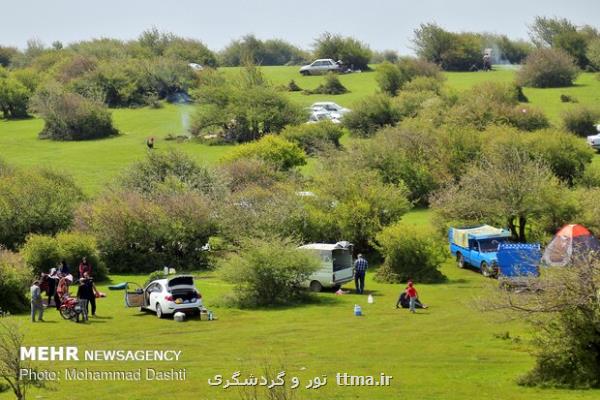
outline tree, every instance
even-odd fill
[[[386,61],[377,67],[376,72],[376,80],[381,91],[391,96],[395,96],[405,82],[406,78],[397,66]]]
[[[0,377],[8,386],[15,396],[17,400],[26,400],[27,391],[31,386],[42,387],[44,383],[33,378],[31,374],[23,377],[21,375],[22,370],[30,370],[37,374],[37,369],[32,366],[31,363],[21,359],[20,350],[25,345],[24,336],[19,325],[12,321],[0,320]]]
[[[244,158],[251,159],[258,159],[267,163],[277,170],[285,171],[306,164],[306,155],[300,146],[281,137],[272,135],[267,135],[259,140],[251,143],[242,144],[232,151],[226,158],[228,160],[235,160]]]
[[[352,111],[344,116],[343,125],[349,129],[352,134],[361,137],[368,137],[373,135],[377,130],[387,126],[394,126],[401,120],[402,116],[397,106],[393,103],[392,98],[384,94],[377,94],[364,98],[352,107]]]
[[[527,321],[532,325],[536,338],[536,363],[533,369],[520,380],[521,384],[531,386],[551,386],[571,388],[600,388],[600,300],[598,289],[600,285],[600,264],[595,256],[590,253],[574,259],[569,266],[558,268],[543,268],[539,278],[525,279],[518,291],[498,289],[486,296],[486,300],[482,300],[484,310],[496,312],[505,311],[511,316]]]
[[[15,57],[18,53],[18,49],[13,47],[0,46],[0,67],[7,67],[11,64],[13,57]]]
[[[281,39],[271,39],[264,41],[257,38],[253,35],[247,35],[238,40],[233,40],[220,54],[221,63],[226,66],[239,66],[249,62],[260,65],[277,65],[298,64],[307,60],[309,56],[306,52],[295,46]]]
[[[544,164],[530,156],[527,152],[509,144],[499,148],[480,163],[467,170],[458,183],[451,184],[434,194],[432,200],[433,207],[444,220],[459,223],[490,223],[508,227],[516,240],[526,242],[529,225],[551,213],[556,206],[555,202],[560,200],[565,189],[558,180]]]
[[[583,69],[590,63],[587,57],[587,48],[588,44],[586,38],[578,32],[567,31],[569,32],[562,32],[554,37],[554,47],[563,50],[571,56],[579,67]]]
[[[600,71],[600,38],[596,38],[591,41],[588,46],[587,53],[587,57],[590,61],[590,65],[597,71]]]
[[[369,70],[369,63],[373,53],[367,45],[351,37],[344,37],[340,35],[326,32],[315,40],[314,49],[314,54],[316,58],[330,58],[336,60],[341,60],[346,64],[360,70]]]
[[[479,68],[482,64],[482,52],[483,48],[481,35],[471,33],[455,33],[446,31],[435,23],[428,23],[426,24],[421,24],[419,28],[415,29],[413,41],[418,56],[438,65],[444,70],[459,71],[465,71],[469,70],[474,66]]]
[[[562,33],[577,32],[577,27],[572,22],[565,18],[550,18],[537,16],[534,20],[533,24],[529,26],[529,34],[534,44],[539,47],[550,47],[554,46],[556,37]]]
[[[28,116],[27,108],[31,92],[19,81],[10,74],[2,72],[2,67],[0,67],[0,110],[3,114],[3,117],[7,119],[12,118],[23,118]]]
[[[266,81],[263,75],[257,67],[250,65],[241,71],[237,78],[227,78],[218,72],[206,71],[202,73],[200,87],[194,94],[200,105],[192,123],[191,132],[197,136],[205,134],[218,134],[226,141],[244,142],[258,139],[267,134],[280,132],[286,125],[298,123],[305,120],[306,116],[303,110],[297,105],[291,102],[285,94],[279,91]]]

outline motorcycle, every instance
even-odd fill
[[[60,306],[59,311],[62,317],[66,320],[72,320],[78,323],[83,313],[83,309],[78,298],[69,297],[63,301]]]

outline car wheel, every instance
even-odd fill
[[[161,307],[159,303],[157,303],[156,306],[156,314],[159,319],[162,319],[164,315]]]
[[[301,73],[300,71],[301,75],[306,76],[310,75],[309,71],[301,71]]]
[[[457,256],[457,266],[462,269],[463,268],[465,267],[465,263],[463,255],[460,253],[458,253]]]
[[[316,281],[312,281],[309,286],[311,291],[314,292],[319,292],[322,290],[322,286],[320,282]]]
[[[493,274],[491,269],[487,263],[486,262],[482,262],[480,267],[480,271],[483,276],[487,277],[491,277]]]

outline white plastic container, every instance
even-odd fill
[[[372,304],[374,303],[374,299],[372,295],[370,294],[369,293],[368,300],[368,304]]]

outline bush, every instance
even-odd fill
[[[321,84],[317,88],[310,90],[305,90],[305,94],[321,94],[336,95],[343,94],[348,92],[347,88],[343,86],[338,77],[334,73],[330,73],[325,76],[325,82]]]
[[[560,97],[561,102],[566,103],[577,103],[578,101],[574,96],[563,94],[561,94]]]
[[[225,66],[240,66],[247,62],[251,62],[258,65],[264,65],[268,66],[275,65],[296,65],[306,61],[310,57],[307,53],[299,48],[287,42],[280,39],[272,39],[264,41],[258,39],[253,35],[247,35],[239,40],[233,40],[220,54],[221,64]]]
[[[7,167],[0,170],[0,243],[10,249],[14,249],[24,242],[27,235],[33,233],[55,234],[61,230],[68,229],[73,222],[76,205],[83,197],[81,192],[70,178],[47,170],[30,171],[14,170]]]
[[[27,265],[32,268],[33,272],[37,275],[43,272],[46,273],[52,268],[57,267],[61,260],[65,260],[70,267],[73,275],[78,278],[77,268],[82,258],[85,256],[92,267],[93,276],[98,282],[108,278],[108,270],[101,260],[97,247],[95,238],[89,235],[78,233],[72,233],[62,232],[55,236],[43,235],[35,234],[28,236],[27,241],[22,249],[22,255]]]
[[[344,130],[339,124],[335,124],[330,121],[323,121],[313,124],[291,125],[287,127],[281,132],[281,136],[287,140],[300,146],[308,154],[313,154],[330,146],[335,146],[336,148],[340,146],[340,138],[344,135]]]
[[[174,150],[170,150],[166,152],[150,151],[146,159],[135,163],[124,172],[119,179],[120,186],[127,190],[132,190],[144,194],[169,191],[176,187],[180,190],[190,190],[209,195],[217,195],[220,191],[221,182],[214,172],[208,168],[197,164],[191,157],[184,153]]]
[[[401,57],[396,65],[407,81],[409,81],[419,76],[435,78],[442,81],[444,78],[438,65],[423,58]]]
[[[561,87],[572,86],[577,76],[579,71],[572,58],[562,50],[549,48],[540,48],[532,52],[526,59],[524,64],[517,74],[517,80],[520,86],[525,86],[542,88],[551,87]]]
[[[566,110],[562,115],[564,129],[579,136],[586,136],[595,134],[597,131],[596,126],[600,121],[600,110],[594,108],[594,109],[584,106],[576,106],[576,107]]]
[[[166,279],[169,276],[164,273],[164,269],[162,269],[150,273],[147,278],[143,285],[144,288],[152,282],[156,280]]]
[[[297,92],[302,91],[302,88],[296,84],[296,82],[292,79],[288,84],[286,90],[290,92]]]
[[[189,191],[183,191],[179,193],[157,194],[150,198],[134,192],[114,192],[101,197],[89,205],[81,209],[78,215],[78,225],[82,231],[95,236],[104,261],[111,271],[118,273],[125,272],[132,273],[149,272],[167,266],[179,269],[195,270],[207,268],[207,253],[201,249],[216,232],[216,226],[212,207],[207,199],[198,193]]]
[[[403,91],[424,92],[432,92],[438,95],[440,94],[443,86],[443,82],[439,79],[433,77],[419,76],[413,79],[409,82],[404,85]]]
[[[274,238],[270,240],[247,240],[240,252],[229,257],[221,266],[221,270],[225,279],[236,285],[236,291],[233,298],[236,304],[242,307],[256,307],[282,305],[304,301],[309,298],[301,286],[320,265],[320,260],[314,254],[298,249],[297,244],[290,240]]]
[[[25,264],[19,255],[0,248],[0,293],[3,293],[0,297],[0,309],[14,313],[25,311],[29,308],[30,299],[29,298],[29,289],[33,279],[33,273]]]
[[[287,174],[277,171],[274,167],[259,159],[250,159],[242,158],[237,160],[231,161],[221,166],[221,170],[226,178],[229,188],[233,192],[243,190],[249,186],[256,185],[265,188],[269,188],[276,183],[288,178]]]
[[[482,50],[483,46],[481,36],[471,33],[455,33],[446,31],[435,24],[429,23],[427,24],[422,24],[414,32],[414,37],[413,42],[416,47],[416,51],[418,56],[438,65],[444,70],[457,71],[468,71],[474,66],[479,69],[482,65]]]
[[[382,92],[386,94],[391,96],[395,96],[406,81],[406,78],[397,66],[387,61],[377,67],[376,72],[376,80],[379,87]]]
[[[439,270],[445,258],[442,245],[432,238],[432,233],[408,224],[399,223],[388,227],[378,234],[376,238],[378,249],[385,258],[384,265],[377,273],[377,279],[384,282],[393,283],[405,282],[410,279],[425,283],[435,283],[445,281],[445,277]]]
[[[372,52],[367,45],[351,37],[345,37],[328,33],[324,33],[320,37],[316,39],[314,54],[315,58],[328,58],[336,60],[341,60],[346,64],[356,69],[365,70],[369,70],[368,64],[372,56]]]
[[[290,142],[283,138],[273,135],[269,135],[256,142],[239,145],[230,154],[225,157],[226,160],[235,160],[243,158],[256,159],[262,160],[275,168],[275,169],[285,171],[306,164],[306,157],[303,151],[297,144]]]
[[[587,53],[587,57],[589,60],[590,64],[596,71],[600,71],[600,36],[590,41],[588,45]]]
[[[6,73],[4,74],[0,66],[0,110],[3,114],[3,117],[7,119],[12,118],[23,118],[28,116],[27,108],[31,93],[28,88],[23,85],[20,81]]]
[[[41,116],[45,122],[43,130],[39,134],[40,138],[47,139],[72,141],[96,139],[108,137],[119,134],[113,126],[111,115],[105,107],[101,104],[77,94],[68,92],[57,86],[49,86],[36,93],[32,100],[31,108]]]
[[[540,109],[529,107],[525,107],[519,105],[507,111],[506,115],[508,123],[520,130],[527,131],[533,131],[547,128],[550,126],[550,122],[544,113]]]
[[[398,109],[398,111],[402,119],[416,117],[423,108],[424,104],[429,100],[437,97],[434,92],[422,91],[413,91],[403,90],[394,100],[394,104]]]
[[[352,111],[344,116],[343,124],[348,128],[353,135],[364,137],[372,136],[377,130],[386,126],[393,126],[400,121],[401,115],[398,109],[394,104],[391,98],[386,95],[380,94],[367,97],[358,102],[352,109]]]

